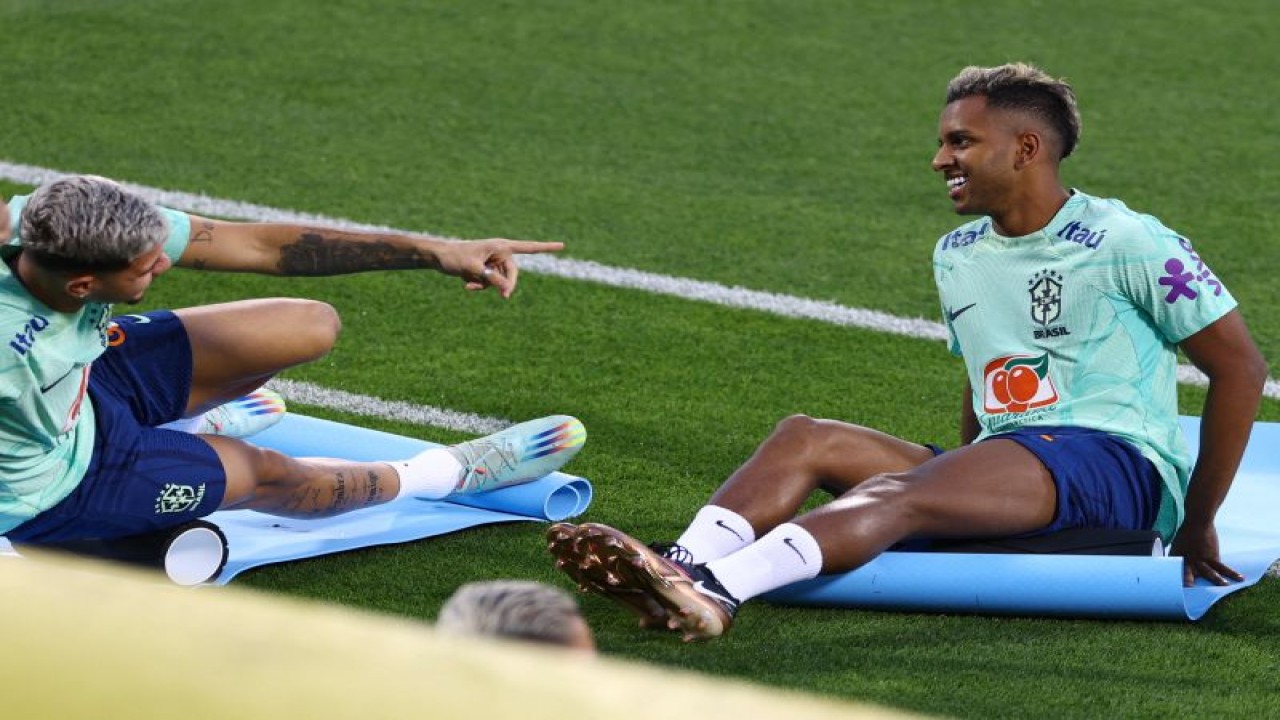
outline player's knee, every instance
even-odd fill
[[[838,421],[819,419],[801,413],[787,417],[778,423],[770,440],[787,446],[789,451],[797,455],[817,459],[855,455],[868,447],[875,440],[865,428]]]
[[[803,414],[794,414],[783,419],[776,424],[771,438],[792,442],[805,442],[811,440],[820,427],[820,421],[810,416]]]
[[[820,429],[819,421],[807,415],[796,414],[787,417],[778,422],[770,436],[766,439],[763,449],[776,454],[780,453],[792,460],[801,460],[808,457],[819,440],[818,436]]]
[[[291,308],[292,319],[288,328],[289,336],[298,344],[299,352],[313,360],[324,356],[332,349],[336,342],[341,329],[341,321],[337,310],[330,304],[319,301],[298,299],[289,301],[296,304]]]

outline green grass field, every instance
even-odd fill
[[[1156,215],[1188,236],[1234,292],[1267,359],[1280,367],[1280,302],[1275,291],[1280,194],[1280,78],[1274,66],[1280,19],[1268,1],[1026,3],[772,1],[592,3],[587,0],[388,2],[276,0],[0,0],[5,54],[0,160],[445,235],[564,240],[567,257],[938,320],[928,261],[935,239],[959,223],[930,164],[945,82],[963,66],[1026,59],[1073,80],[1085,118],[1082,145],[1063,170],[1070,184]],[[961,370],[942,344],[528,273],[512,301],[462,293],[459,283],[429,274],[378,274],[323,280],[234,277],[176,271],[159,282],[148,303],[169,307],[264,295],[298,295],[331,301],[344,315],[344,335],[333,355],[288,377],[358,393],[515,420],[564,411],[584,419],[592,438],[569,470],[592,479],[598,493],[587,519],[622,525],[642,538],[669,539],[780,418],[796,412],[847,419],[911,438],[955,444]],[[636,630],[632,619],[595,597],[582,599],[606,654],[929,713],[962,717],[1269,717],[1280,715],[1274,680],[1280,670],[1280,582],[1269,579],[1222,603],[1197,625],[902,614],[747,606],[729,637],[698,647]],[[535,524],[516,524],[253,571],[237,584],[430,620],[457,584],[480,578],[527,577],[568,585],[554,573]],[[443,442],[463,439],[450,431],[293,408]],[[1197,415],[1203,390],[1183,388],[1181,411]],[[1280,421],[1280,401],[1266,400],[1261,417]]]

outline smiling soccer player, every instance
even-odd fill
[[[596,524],[552,526],[546,538],[559,567],[581,587],[615,599],[639,615],[644,626],[670,628],[693,640],[727,632],[741,602],[799,580],[855,569],[902,540],[1038,535],[1071,528],[1156,529],[1184,561],[1184,583],[1200,577],[1222,585],[1241,577],[1219,559],[1214,517],[1233,480],[1259,404],[1267,369],[1230,294],[1186,238],[1118,201],[1095,197],[1063,184],[1058,170],[1080,140],[1080,120],[1072,87],[1027,64],[966,68],[948,84],[932,166],[945,180],[946,193],[957,214],[979,216],[937,241],[932,264],[953,353],[963,358],[966,375],[960,423],[963,446],[946,452],[850,423],[799,416],[787,417],[710,499],[674,544],[648,546],[614,528]],[[1176,371],[1178,347],[1209,379],[1200,454],[1193,468],[1177,422]],[[803,502],[819,487],[837,495],[833,502],[797,517]]]

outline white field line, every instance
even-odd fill
[[[834,303],[624,268],[618,268],[590,261],[575,260],[545,255],[530,255],[521,257],[521,268],[531,272],[597,283],[737,308],[757,310],[781,316],[814,320],[842,326],[854,327],[919,339],[946,341],[946,328],[940,323],[921,318],[902,318],[878,311],[844,306]],[[401,232],[415,232],[347,220],[182,192],[165,190],[123,182],[128,188],[155,203],[197,214],[257,221],[314,224],[344,229]],[[35,185],[66,176],[68,172],[0,161],[0,179]],[[1177,380],[1186,385],[1207,386],[1207,377],[1193,366],[1180,365]],[[1280,382],[1269,378],[1264,388],[1264,396],[1280,400]]]
[[[269,386],[291,402],[354,413],[360,415],[407,422],[419,425],[443,428],[478,435],[487,435],[505,428],[513,423],[509,420],[484,416],[398,401],[391,401],[369,396],[328,388],[305,382],[277,378],[270,381]]]

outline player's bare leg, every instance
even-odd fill
[[[779,422],[770,436],[759,445],[753,456],[729,477],[712,496],[707,504],[732,510],[750,522],[757,536],[794,517],[815,489],[823,489],[835,495],[843,494],[875,475],[907,471],[933,458],[935,453],[927,447],[906,441],[876,430],[844,422],[794,415]]]
[[[850,484],[850,488],[831,504],[779,524],[734,552],[705,563],[696,563],[661,554],[616,529],[585,525],[571,531],[577,554],[558,555],[557,565],[591,589],[623,603],[651,626],[664,626],[677,631],[688,640],[716,637],[729,629],[740,602],[804,578],[855,569],[897,542],[912,537],[966,537],[1016,534],[1036,530],[1052,521],[1056,508],[1056,488],[1048,471],[1032,453],[1013,441],[991,440],[938,456],[930,458],[898,472],[879,472],[860,478],[860,469],[837,468],[837,472],[796,472],[764,508],[777,512],[779,497],[804,500],[801,491],[819,486],[814,477]],[[782,427],[737,474],[728,499],[749,513],[756,506],[746,488],[753,486],[770,493],[763,470],[790,467],[785,458],[772,457],[795,444],[781,441]],[[861,430],[836,430],[837,436],[861,436]],[[801,447],[797,458],[824,456]],[[585,562],[589,568],[574,567],[573,561]],[[916,452],[899,459],[910,462]],[[559,538],[559,547],[573,547]]]
[[[822,547],[824,573],[846,572],[860,566],[897,542],[914,537],[953,538],[1007,536],[1034,531],[1051,523],[1057,508],[1057,490],[1050,473],[1035,455],[1015,441],[994,439],[958,448],[907,471],[875,475],[832,502],[794,519],[794,523],[808,531]]]
[[[226,477],[226,488],[220,509],[245,508],[289,517],[320,518],[387,502],[402,496],[437,499],[460,493],[478,493],[533,481],[557,470],[574,457],[586,441],[586,431],[581,422],[571,416],[549,416],[518,424],[492,434],[446,447],[431,447],[408,459],[382,462],[359,462],[326,458],[295,458],[230,437],[202,436],[219,457]]]
[[[360,508],[381,504],[396,498],[401,487],[399,475],[390,464],[378,462],[357,462],[320,458],[295,459],[274,450],[258,447],[234,438],[209,436],[205,438],[219,456],[226,474],[227,486],[220,509],[251,509],[285,517],[308,519],[328,517]]]
[[[333,347],[340,329],[340,322],[335,310],[324,302],[287,298],[248,300],[176,310],[175,314],[182,322],[191,341],[193,357],[193,384],[187,408],[188,417],[253,392],[281,370],[323,357]]]
[[[630,608],[646,628],[668,627],[677,620],[670,613],[671,600],[636,587],[636,568],[650,568],[649,578],[666,589],[690,568],[747,546],[761,535],[793,517],[814,490],[821,488],[839,495],[878,473],[908,470],[933,457],[933,450],[866,427],[797,415],[782,420],[751,457],[718,489],[677,543],[656,543],[648,547],[612,528],[589,524],[580,527],[565,523],[553,525],[547,533],[548,550],[557,558],[556,567],[567,574],[582,591],[598,592]],[[711,607],[697,621],[709,627],[720,625],[723,613]]]

